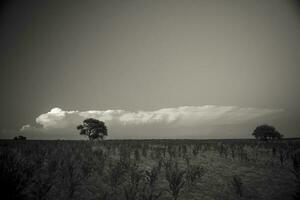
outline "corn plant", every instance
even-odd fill
[[[35,166],[28,165],[28,163],[25,159],[17,157],[17,155],[16,154],[11,152],[12,151],[4,151],[0,153],[0,180],[1,188],[0,186],[1,197],[4,199],[14,199],[18,200],[27,199],[27,195],[24,192],[26,187],[31,179],[33,175],[33,170]]]
[[[236,156],[235,153],[235,147],[233,146],[229,149],[231,149],[231,156],[234,161]]]
[[[138,149],[135,149],[134,152],[134,158],[136,161],[140,161],[141,159],[140,153]]]
[[[295,195],[294,193],[293,197],[295,200],[299,200],[300,198],[300,154],[299,152],[291,156],[293,163],[293,169],[291,170],[292,172],[295,176],[296,188],[297,186],[296,190]]]
[[[287,152],[285,150],[281,149],[279,152],[279,157],[281,166],[283,166],[285,162],[286,162],[288,157],[287,156]]]
[[[83,184],[90,175],[90,171],[86,171],[86,169],[82,166],[86,163],[83,160],[82,155],[79,153],[79,149],[78,149],[74,147],[69,147],[71,148],[66,148],[63,157],[60,158],[60,168],[59,170],[60,174],[59,178],[61,178],[60,184],[62,184],[62,187],[66,190],[62,193],[66,196],[65,199],[74,199],[76,193],[79,195],[78,190]]]
[[[186,180],[189,187],[190,188],[192,188],[197,180],[198,180],[204,175],[204,171],[205,172],[203,167],[195,165],[189,164],[188,164],[186,172]]]
[[[232,186],[234,190],[236,195],[240,197],[242,197],[243,193],[242,187],[243,185],[242,180],[239,176],[235,175],[236,176],[233,176],[231,183]]]
[[[174,200],[177,200],[185,186],[185,181],[184,176],[186,172],[185,170],[180,170],[177,163],[171,160],[167,162],[165,168],[165,172],[166,180],[168,181],[169,187],[170,192],[173,197]]]
[[[126,177],[127,179],[124,186],[123,185],[124,195],[126,200],[133,200],[137,199],[139,194],[139,190],[140,182],[143,176],[143,172],[140,170],[139,170],[137,165],[133,165],[135,166],[131,166],[131,167],[129,170],[127,177]]]
[[[167,150],[168,153],[170,158],[172,159],[176,157],[176,151],[174,146],[170,145],[168,145]]]
[[[131,159],[130,157],[131,153],[129,147],[127,146],[128,147],[124,146],[121,146],[119,150],[120,157],[119,158],[119,163],[122,167],[122,168],[126,170],[130,168],[131,163]]]
[[[160,168],[159,166],[154,166],[150,169],[152,170],[146,170],[145,173],[145,184],[143,188],[143,193],[142,191],[141,198],[144,200],[158,200],[161,196],[163,193],[163,191],[161,189],[160,192],[156,186],[159,178]]]
[[[159,167],[158,166],[154,166],[150,169],[152,170],[146,170],[145,173],[145,177],[146,181],[149,185],[151,188],[155,188],[154,187],[158,180],[159,171]]]
[[[192,149],[192,152],[195,157],[199,154],[200,150],[200,146],[198,145],[194,145]]]
[[[114,194],[116,193],[118,188],[124,181],[124,176],[126,172],[124,168],[124,167],[121,162],[118,162],[114,164],[112,163],[110,163],[108,169],[107,174],[105,179],[111,190]]]
[[[158,161],[157,169],[160,174],[162,168],[164,164],[164,159],[162,156]]]
[[[148,146],[149,145],[143,145],[142,150],[142,156],[145,158],[147,158],[148,152],[147,154]]]
[[[57,171],[59,166],[59,162],[55,159],[54,154],[50,156],[49,157],[44,164],[44,166],[37,170],[32,179],[30,186],[31,191],[30,192],[31,199],[40,200],[42,200],[47,199],[47,195],[49,192],[57,182],[56,183],[56,178],[58,174]]]

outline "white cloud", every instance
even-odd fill
[[[32,127],[28,124],[24,125],[20,128],[20,131],[24,131],[31,128]]]
[[[73,129],[85,119],[88,118],[95,118],[104,121],[109,127],[120,126],[128,126],[135,127],[133,126],[152,125],[157,124],[165,126],[179,126],[183,127],[185,126],[190,127],[202,125],[223,125],[240,124],[244,123],[267,116],[271,116],[283,110],[279,109],[244,108],[233,106],[223,106],[208,105],[204,106],[186,106],[171,108],[167,108],[151,111],[139,111],[111,110],[99,111],[95,110],[85,111],[66,111],[59,108],[52,108],[49,112],[42,114],[36,118],[36,123],[42,128],[36,128],[35,126],[25,125],[19,131],[35,131],[39,130],[42,132],[55,129]]]

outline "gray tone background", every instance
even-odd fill
[[[54,107],[60,107],[66,110],[105,110],[109,109],[148,110],[186,105],[231,105],[243,107],[274,108],[281,108],[285,110],[274,124],[285,135],[291,137],[299,136],[300,120],[300,89],[300,65],[300,19],[299,2],[284,0],[193,1],[150,1],[128,1],[10,1],[3,4],[0,11],[0,28],[1,104],[0,127],[3,134],[19,128],[25,124],[33,124],[36,117]],[[244,127],[238,127],[239,132]]]

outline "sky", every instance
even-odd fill
[[[93,117],[103,121],[108,125],[109,139],[178,138],[204,139],[211,138],[249,138],[254,128],[261,124],[271,124],[287,137],[300,137],[300,77],[300,4],[295,0],[217,0],[188,0],[182,1],[176,0],[76,1],[12,1],[3,2],[0,9],[0,85],[1,93],[0,138],[6,139],[19,135],[24,135],[31,139],[82,139],[75,127],[86,118]]]

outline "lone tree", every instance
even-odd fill
[[[272,126],[265,124],[266,125],[261,125],[256,127],[252,134],[256,139],[266,141],[277,139],[282,139],[283,135],[281,134]]]
[[[88,136],[89,140],[92,140],[99,139],[103,140],[106,135],[107,137],[107,128],[104,122],[92,118],[88,118],[83,121],[83,124],[81,124],[77,126],[77,130],[80,130],[80,135],[84,135]]]
[[[20,135],[19,136],[15,136],[14,139],[15,140],[24,140],[28,139],[24,136]]]

